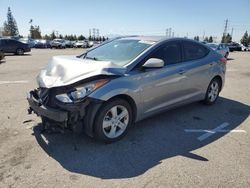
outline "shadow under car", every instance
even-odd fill
[[[151,168],[161,163],[161,161],[179,155],[206,162],[210,159],[205,156],[200,156],[192,153],[192,151],[205,146],[224,136],[226,133],[217,133],[203,141],[197,140],[197,137],[204,133],[186,133],[183,129],[213,129],[225,122],[229,123],[228,129],[234,129],[238,126],[249,116],[250,110],[249,106],[239,102],[226,98],[220,97],[214,106],[204,106],[199,103],[195,103],[184,106],[177,109],[171,110],[136,123],[122,140],[118,142],[110,144],[106,144],[100,143],[86,136],[78,135],[72,133],[58,134],[43,134],[43,138],[40,132],[41,128],[40,124],[34,127],[34,135],[38,143],[48,155],[60,163],[62,167],[71,172],[107,179],[126,178],[134,177],[142,174]]]

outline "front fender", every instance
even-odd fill
[[[143,108],[143,101],[141,95],[141,91],[140,87],[133,76],[131,77],[120,77],[112,80],[105,85],[100,88],[89,95],[89,97],[100,100],[105,101],[107,101],[114,97],[118,96],[119,95],[125,95],[133,99],[135,103],[137,111],[137,115],[139,115]]]

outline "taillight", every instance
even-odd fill
[[[223,58],[220,59],[220,63],[221,62],[225,64],[227,64],[227,59],[223,57]]]

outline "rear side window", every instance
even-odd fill
[[[199,59],[205,57],[209,52],[209,50],[205,47],[196,43],[190,42],[184,42],[183,45],[184,59],[185,61],[189,61]]]
[[[162,46],[154,52],[152,54],[150,57],[151,58],[158,58],[164,60],[165,64],[165,65],[178,63],[181,62],[181,48],[179,43],[168,43]]]

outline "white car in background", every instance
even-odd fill
[[[205,44],[211,48],[216,51],[223,56],[223,57],[228,58],[229,54],[229,50],[230,51],[227,45],[223,43],[218,44],[216,43],[207,43]]]
[[[51,48],[66,48],[66,43],[64,39],[56,39],[52,40],[50,44],[51,46]]]
[[[86,42],[82,40],[83,41],[77,41],[74,43],[74,47],[77,48],[86,48],[88,46],[87,42]]]
[[[250,43],[247,47],[247,51],[250,51]]]
[[[250,45],[246,46],[242,44],[240,44],[241,46],[242,51],[250,51]]]

